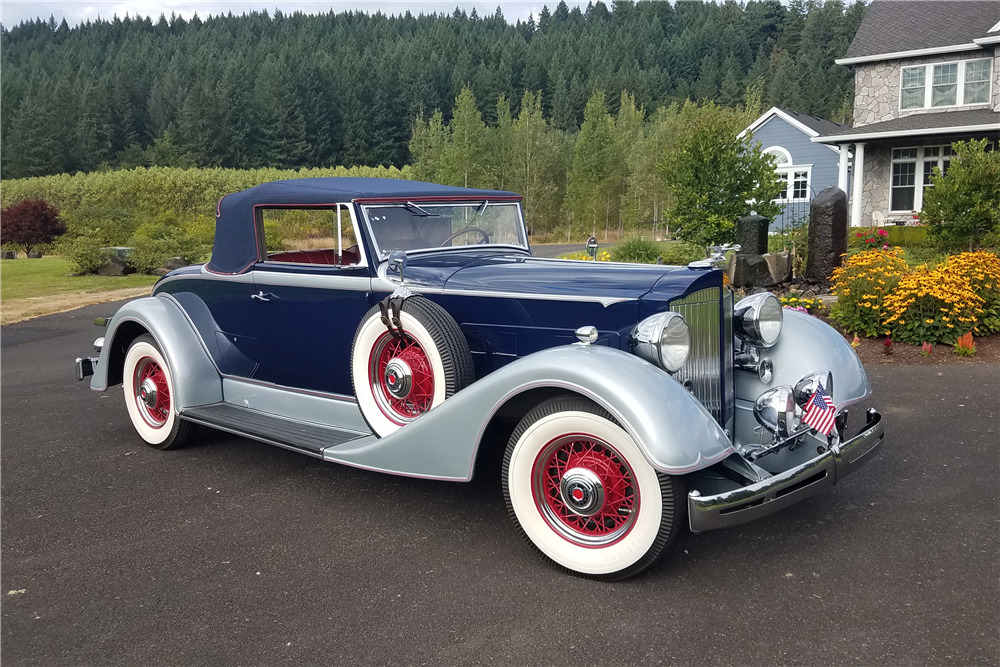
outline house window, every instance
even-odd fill
[[[954,155],[953,149],[949,146],[929,146],[894,149],[892,153],[892,174],[890,198],[890,207],[892,212],[908,212],[922,209],[924,191],[933,186],[931,179],[934,167],[938,167],[942,173],[947,173],[951,160]]]
[[[981,59],[924,65],[902,68],[900,80],[900,108],[904,110],[983,104],[989,103],[992,59]]]
[[[901,108],[906,109],[923,108],[925,95],[925,67],[914,67],[910,68],[903,68],[902,73]]]
[[[964,99],[965,104],[987,103],[989,99],[989,90],[990,60],[982,59],[983,60],[966,61],[965,66]]]
[[[810,167],[795,166],[789,152],[781,147],[769,147],[762,152],[775,157],[777,178],[783,185],[782,190],[775,202],[809,201],[809,191]]]

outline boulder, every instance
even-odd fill
[[[27,254],[28,259],[29,258],[33,258],[38,259],[43,257],[42,252],[38,251],[32,251]]]
[[[749,288],[768,288],[791,280],[792,263],[790,253],[782,253],[770,253],[751,255],[742,253],[730,256],[725,269],[734,287]]]
[[[9,250],[0,251],[0,259],[16,259],[16,252]]]
[[[107,258],[103,264],[97,270],[97,274],[103,276],[120,276],[129,274],[134,271],[127,265],[123,259],[113,256]]]
[[[167,270],[167,272],[183,267],[188,265],[184,258],[180,257],[172,257],[165,260],[163,264],[163,268]]]

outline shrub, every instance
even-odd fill
[[[210,243],[204,243],[204,232],[198,222],[183,224],[178,222],[172,213],[165,213],[155,219],[140,226],[128,243],[133,249],[127,261],[137,272],[150,273],[163,264],[165,260],[171,257],[181,257],[188,263],[197,263],[203,260],[210,247]]]
[[[886,330],[882,323],[885,301],[906,270],[902,249],[894,247],[885,250],[871,250],[855,254],[846,258],[844,265],[835,269],[832,274],[833,292],[838,298],[836,305],[832,308],[831,317],[842,324],[848,332],[861,334],[870,337],[884,334]]]
[[[617,244],[610,251],[611,259],[616,262],[645,263],[655,263],[661,252],[659,244],[638,238],[631,238]]]
[[[953,144],[956,155],[952,160],[947,174],[943,176],[939,168],[935,168],[931,180],[935,187],[926,189],[920,220],[929,226],[930,236],[948,245],[972,247],[981,244],[985,237],[1000,229],[1000,152],[986,150],[987,139],[958,142]]]
[[[979,320],[977,326],[972,330],[978,335],[985,335],[1000,332],[1000,257],[993,253],[981,251],[963,253],[949,257],[945,264],[946,270],[966,278],[972,290],[983,302],[977,315]]]
[[[884,325],[898,341],[915,344],[925,342],[954,344],[961,334],[971,331],[976,327],[983,300],[973,291],[968,278],[944,266],[933,269],[919,267],[901,277],[893,293],[884,299]]]
[[[105,255],[101,250],[102,244],[95,238],[88,236],[78,236],[73,238],[62,238],[56,245],[56,249],[59,254],[70,262],[75,272],[82,274],[95,272],[105,260]]]
[[[661,254],[664,264],[683,266],[694,260],[704,259],[705,253],[701,247],[696,245],[680,242],[682,243],[672,243],[661,250]]]
[[[66,227],[59,216],[59,210],[40,199],[22,201],[0,211],[0,244],[21,249],[27,254],[37,245],[50,244],[53,240],[66,232]]]

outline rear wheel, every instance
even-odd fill
[[[539,552],[559,566],[575,574],[603,580],[619,580],[637,574],[654,563],[680,532],[684,515],[683,479],[656,472],[645,460],[638,446],[608,413],[590,401],[579,397],[556,397],[541,404],[523,418],[509,440],[502,471],[502,482],[508,509],[520,532]]]
[[[181,446],[188,440],[195,429],[195,425],[176,417],[173,403],[174,383],[170,370],[154,339],[148,335],[141,335],[134,340],[129,348],[124,364],[123,383],[126,406],[134,427],[142,439],[151,446],[158,449],[169,449]]]

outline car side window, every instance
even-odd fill
[[[335,266],[351,266],[361,263],[361,255],[349,207],[343,204],[327,207],[263,207],[259,209],[267,251],[267,262],[296,263]]]

